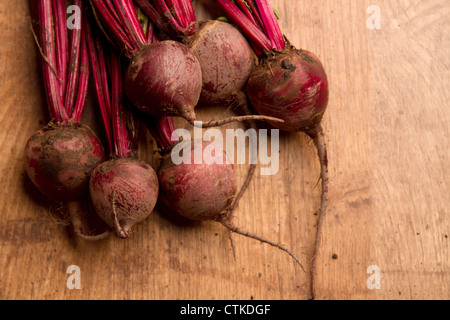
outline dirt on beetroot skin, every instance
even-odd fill
[[[87,194],[88,188],[89,178],[93,170],[97,165],[105,160],[104,150],[101,142],[92,130],[88,127],[81,124],[70,123],[68,124],[51,124],[33,134],[26,143],[25,150],[25,168],[28,175],[31,180],[39,190],[49,198],[56,201],[65,202],[75,201],[81,198]]]

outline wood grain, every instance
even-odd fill
[[[318,259],[318,299],[450,299],[449,210],[449,180],[450,74],[450,4],[444,0],[347,1],[315,0],[271,0],[280,15],[280,24],[285,34],[295,46],[313,51],[323,60],[330,82],[330,102],[324,121],[329,153],[330,182],[328,211],[324,224],[321,249]],[[160,209],[135,229],[135,234],[125,241],[114,237],[98,242],[87,242],[74,237],[68,228],[55,222],[53,212],[58,209],[37,192],[26,177],[23,167],[23,147],[28,136],[48,121],[38,72],[35,45],[29,30],[28,1],[0,1],[0,151],[0,176],[2,188],[0,195],[0,299],[308,299],[310,278],[286,254],[266,245],[235,235],[236,259],[233,258],[227,231],[217,223],[189,223],[166,214]],[[319,165],[313,145],[304,134],[280,134],[280,170],[275,176],[256,175],[237,210],[235,223],[241,227],[287,245],[308,265],[311,258],[319,200]],[[199,18],[217,17],[222,14],[209,0],[194,1]],[[69,265],[79,265],[81,272],[81,289],[69,290],[66,285]],[[233,114],[219,107],[204,108],[197,110],[201,120],[220,119]],[[157,167],[151,136],[144,134],[139,155]],[[381,8],[381,29],[370,30],[366,25],[370,4]],[[380,267],[380,289],[369,289],[367,268],[372,265]],[[96,128],[94,102],[90,100],[83,120]],[[238,182],[244,181],[248,165],[236,165]],[[233,123],[221,129],[242,127]]]

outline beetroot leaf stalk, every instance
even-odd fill
[[[131,149],[129,135],[130,133],[127,127],[127,118],[125,117],[124,106],[123,80],[122,67],[120,60],[116,52],[109,50],[110,54],[107,56],[104,49],[106,45],[96,30],[88,24],[86,29],[88,34],[87,39],[89,50],[89,58],[93,76],[95,91],[103,125],[108,142],[110,153],[110,157],[127,157],[131,155]],[[129,114],[131,121],[135,121]]]
[[[113,137],[111,121],[111,102],[109,96],[109,88],[107,79],[104,54],[99,55],[98,50],[102,50],[99,37],[92,36],[93,29],[87,23],[86,28],[87,41],[89,53],[89,59],[92,70],[92,76],[94,83],[95,91],[99,108],[108,146],[109,154],[112,155],[114,151],[113,142]]]
[[[232,20],[234,24],[238,26],[242,32],[251,39],[251,43],[255,46],[254,50],[255,52],[264,51],[270,51],[272,48],[270,40],[261,30],[258,26],[255,21],[248,18],[232,1],[228,0],[217,0],[217,1],[225,11],[228,17]]]
[[[40,31],[40,37],[39,46],[42,50],[43,57],[46,60],[42,62],[43,69],[44,85],[46,89],[49,110],[52,117],[58,122],[68,122],[68,116],[63,105],[61,93],[61,83],[62,81],[58,74],[54,73],[58,71],[57,66],[56,47],[53,32],[53,14],[52,5],[50,0],[40,0],[37,5]]]
[[[81,41],[82,29],[73,29],[71,35],[70,57],[71,57],[68,68],[67,85],[67,89],[64,98],[64,104],[70,108],[73,106],[76,98],[76,87],[82,73],[89,75],[89,67],[85,67],[86,63],[85,56],[81,59],[84,60],[79,63],[80,56],[82,51],[81,47],[82,43],[86,54],[85,41],[85,36]],[[69,110],[69,112],[76,112],[73,110]],[[81,67],[84,70],[80,70]]]
[[[77,63],[75,67],[72,63],[71,67],[74,67],[74,71],[79,69],[78,79],[78,83],[76,99],[73,110],[73,122],[80,123],[87,96],[89,80],[89,64],[86,37],[81,38],[81,55],[79,65]],[[74,91],[72,87],[69,85],[66,93],[74,98],[75,94],[69,94],[70,91]],[[67,105],[72,105],[70,99]]]
[[[66,5],[65,1],[52,1],[52,5],[54,21],[55,28],[54,28],[56,44],[57,67],[57,71],[61,81],[60,90],[61,97],[64,97],[64,94],[66,82],[67,69],[68,47],[69,47],[68,34],[66,24]]]

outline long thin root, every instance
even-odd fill
[[[301,268],[306,273],[305,269],[299,259],[291,250],[279,243],[276,243],[261,236],[252,233],[235,226],[231,221],[225,217],[221,222],[226,228],[233,232],[259,241],[263,243],[265,243],[277,248],[285,252],[290,255]]]
[[[316,235],[314,243],[314,248],[311,263],[310,275],[311,277],[311,288],[310,286],[311,295],[310,299],[314,300],[316,296],[317,268],[317,258],[320,246],[320,240],[321,236],[324,217],[325,217],[327,201],[328,191],[328,162],[327,153],[323,130],[320,125],[314,130],[312,130],[306,133],[311,137],[316,147],[321,167],[321,171],[320,178],[322,182],[321,198],[321,202],[317,220]]]

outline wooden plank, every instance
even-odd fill
[[[449,118],[449,23],[450,5],[444,0],[357,1],[305,0],[271,0],[280,15],[280,24],[285,34],[296,47],[313,51],[322,59],[330,80],[330,102],[324,121],[329,151],[330,173],[329,207],[325,221],[318,263],[317,299],[450,299],[449,216]],[[77,239],[62,225],[56,223],[51,212],[58,209],[35,190],[23,171],[23,147],[28,137],[48,121],[37,64],[37,54],[29,26],[28,1],[0,1],[0,99],[3,111],[0,115],[0,180],[3,187],[0,202],[0,299],[308,299],[310,278],[286,254],[266,245],[235,235],[236,260],[232,253],[227,230],[215,223],[192,223],[170,216],[159,210],[136,228],[133,236],[125,241],[114,237],[94,243]],[[258,170],[236,213],[236,225],[289,246],[307,267],[311,258],[320,188],[317,184],[319,173],[318,160],[313,146],[304,134],[280,134],[280,167],[277,176],[262,176]],[[194,1],[199,18],[217,17],[222,14],[209,0]],[[157,167],[152,138],[148,134],[142,137],[140,156]],[[66,285],[69,265],[78,265],[81,271],[81,289],[69,290]],[[209,108],[198,108],[199,119],[225,118],[232,113],[219,107]],[[381,29],[368,29],[367,21],[373,13],[366,10],[375,3],[381,10]],[[90,99],[83,120],[100,132],[95,120],[95,100]],[[380,273],[380,289],[367,288],[375,274],[366,272],[369,266],[378,266]],[[238,183],[243,183],[248,165],[236,165]],[[242,124],[231,124],[221,129],[242,127]],[[179,127],[186,126],[182,121],[176,120]]]

